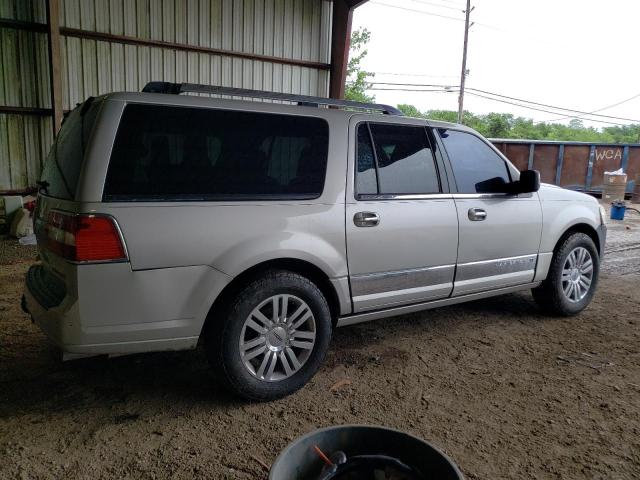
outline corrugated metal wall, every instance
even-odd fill
[[[324,63],[330,62],[331,3],[321,0],[61,0],[60,26],[70,28],[180,44]],[[200,83],[324,96],[328,96],[329,72],[324,69],[151,46],[133,45],[63,35],[61,40],[63,109],[71,109],[85,98],[113,91],[138,91],[150,80]],[[46,34],[0,27],[0,45],[2,56],[2,74],[0,78],[0,105],[50,108]],[[50,117],[4,114],[0,116],[0,190],[21,189],[34,185],[52,139]],[[0,0],[0,18],[46,23],[45,0]]]
[[[43,108],[51,108],[48,74],[47,34],[7,28],[0,28],[0,105]],[[38,115],[0,114],[0,190],[21,189],[33,184],[39,176],[42,162],[48,151],[53,138],[51,117]],[[0,17],[15,20],[44,23],[46,19],[45,5],[44,0],[34,1],[0,0]]]

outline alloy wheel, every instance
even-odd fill
[[[239,343],[240,355],[243,363],[252,376],[264,381],[273,382],[289,378],[302,368],[312,353],[316,338],[316,325],[314,316],[308,304],[297,296],[286,294],[278,294],[268,298],[255,307],[245,320],[241,331]]]
[[[562,271],[562,278],[561,276],[562,288],[565,296],[571,303],[576,303],[584,299],[590,289],[593,280],[594,268],[593,260],[591,255],[587,249],[583,247],[577,247],[570,252],[565,261]]]

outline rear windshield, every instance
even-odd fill
[[[44,193],[51,196],[64,199],[74,199],[76,194],[80,172],[83,162],[85,150],[98,113],[103,100],[95,100],[91,98],[71,111],[64,121],[45,163],[41,179],[41,185]]]
[[[126,107],[117,133],[109,167],[104,192],[104,201],[195,200],[301,199],[317,198],[322,193],[327,163],[328,137],[328,125],[324,120],[308,117],[169,106],[131,104]]]

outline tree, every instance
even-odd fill
[[[580,119],[572,119],[568,125],[557,123],[535,123],[532,119],[521,117],[515,117],[511,114],[493,112],[485,115],[478,115],[465,111],[464,117],[466,125],[476,130],[484,136],[491,138],[567,141],[578,141],[598,143],[640,143],[640,125],[636,124],[632,125],[606,127],[600,130],[592,127],[585,127]],[[407,116],[418,118],[426,118],[453,123],[457,122],[457,112],[448,110],[430,110],[423,112],[413,105],[407,104],[400,104],[397,108]]]
[[[397,106],[398,110],[399,110],[406,116],[414,118],[423,118],[423,115],[415,106],[407,104],[398,104]]]
[[[375,101],[375,97],[366,94],[371,85],[367,79],[375,77],[373,73],[363,70],[361,66],[361,63],[368,53],[366,46],[370,39],[370,32],[365,28],[356,30],[351,34],[349,60],[347,68],[347,75],[345,87],[345,99],[350,100],[371,103]]]

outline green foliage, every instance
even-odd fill
[[[365,28],[353,31],[351,35],[350,46],[350,56],[347,69],[347,76],[345,88],[345,99],[350,100],[370,103],[375,101],[375,97],[371,96],[366,93],[371,86],[369,79],[374,77],[373,73],[362,70],[361,63],[368,53],[366,46],[370,39],[370,32]]]
[[[464,117],[466,125],[476,130],[483,135],[490,138],[572,141],[596,142],[609,143],[640,143],[640,124],[625,126],[614,126],[598,129],[591,127],[585,127],[580,119],[572,119],[568,124],[535,122],[531,119],[502,113],[491,113],[484,115],[478,115],[465,111]],[[426,118],[455,123],[457,119],[457,112],[445,110],[430,110],[422,113],[414,105],[403,104],[397,106],[405,115],[417,118]]]

